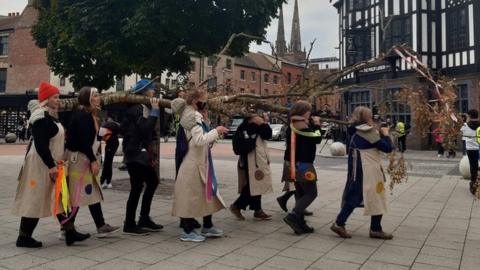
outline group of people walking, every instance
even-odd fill
[[[111,178],[111,171],[104,172],[102,178],[98,177],[100,169],[99,160],[100,129],[98,113],[101,109],[98,91],[91,87],[84,87],[79,91],[78,100],[80,106],[74,114],[66,130],[58,120],[59,89],[52,85],[42,82],[39,88],[38,101],[30,102],[29,106],[33,137],[28,149],[20,174],[13,213],[21,217],[19,234],[16,245],[20,247],[41,247],[42,243],[31,237],[40,218],[56,215],[67,246],[88,239],[91,235],[78,232],[75,228],[75,218],[81,206],[87,206],[97,228],[97,237],[107,237],[121,229],[105,222],[100,203],[104,200],[101,185]],[[171,102],[172,111],[178,116],[176,160],[176,180],[173,199],[172,214],[180,219],[180,226],[183,230],[180,237],[182,241],[203,242],[209,237],[221,237],[225,233],[213,224],[212,215],[227,207],[220,193],[211,151],[213,144],[229,131],[222,126],[211,129],[207,106],[208,94],[202,90],[193,90],[183,98],[177,98]],[[381,226],[382,215],[386,213],[385,180],[380,159],[380,152],[392,152],[392,145],[387,128],[376,129],[371,110],[365,107],[356,107],[349,129],[351,139],[349,144],[348,175],[340,213],[330,229],[341,237],[351,238],[345,227],[347,219],[356,207],[365,207],[365,215],[373,216],[369,235],[373,238],[392,239],[392,235],[384,232]],[[113,133],[123,135],[123,151],[130,178],[131,190],[127,201],[123,233],[133,235],[144,235],[162,230],[163,226],[154,222],[150,216],[152,200],[159,183],[155,170],[158,166],[154,146],[158,138],[154,128],[160,113],[158,99],[154,97],[154,87],[150,81],[142,80],[131,90],[135,94],[144,95],[150,99],[150,105],[137,104],[129,107],[121,124]],[[318,176],[315,169],[316,145],[322,141],[321,118],[311,115],[312,107],[307,101],[298,101],[291,107],[282,179],[285,193],[276,199],[280,206],[287,214],[283,221],[297,234],[313,233],[314,229],[307,224],[306,216],[313,215],[307,209],[317,197],[317,184]],[[273,217],[262,210],[262,195],[273,192],[272,175],[266,141],[272,137],[268,116],[252,112],[246,116],[233,138],[233,150],[239,157],[237,165],[239,196],[228,208],[238,220],[246,220],[242,212],[248,209],[253,210],[253,218],[260,220],[269,220]],[[288,213],[287,202],[291,196],[295,196],[295,207]],[[136,220],[136,210],[143,191],[139,220]],[[66,179],[66,184],[61,186],[62,179]],[[197,218],[203,219],[201,225]]]

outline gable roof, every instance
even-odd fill
[[[6,17],[2,16],[1,18],[0,16],[0,32],[5,31],[9,31],[14,29],[21,16],[14,16]]]

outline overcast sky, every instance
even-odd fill
[[[338,46],[338,19],[336,10],[332,5],[329,0],[299,0],[300,21],[302,42],[302,46],[309,48],[309,43],[315,38],[317,38],[311,57],[313,58],[322,57],[336,56],[339,52],[334,48]],[[6,15],[10,12],[21,12],[29,0],[0,0],[0,15]],[[294,0],[286,0],[289,2],[284,7],[284,20],[287,45],[290,41],[291,29],[291,25],[293,14]],[[278,26],[278,21],[276,18],[268,29],[267,39],[275,44]],[[269,45],[258,46],[255,44],[251,46],[251,51],[262,51],[267,53],[271,53]]]

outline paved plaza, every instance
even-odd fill
[[[356,210],[346,226],[353,234],[353,238],[344,240],[337,237],[328,229],[339,211],[340,201],[346,177],[346,159],[319,158],[316,164],[319,177],[319,196],[310,208],[315,214],[307,219],[316,231],[312,235],[296,236],[281,220],[286,214],[280,210],[274,198],[281,193],[282,143],[273,143],[271,153],[275,194],[263,196],[263,205],[266,212],[273,215],[273,221],[254,221],[252,212],[246,212],[247,221],[236,221],[227,209],[214,216],[214,224],[227,232],[224,238],[210,239],[203,243],[184,243],[179,240],[180,231],[178,219],[170,215],[172,201],[171,194],[174,174],[173,143],[162,144],[161,177],[165,179],[160,186],[152,206],[152,218],[166,227],[162,232],[139,237],[119,235],[112,238],[97,239],[94,235],[89,240],[68,248],[58,238],[59,226],[54,218],[42,219],[33,236],[44,243],[44,247],[36,250],[16,248],[15,241],[18,234],[19,218],[10,214],[17,184],[16,180],[24,152],[24,145],[0,145],[0,269],[192,269],[296,269],[318,269],[332,270],[355,269],[397,270],[408,269],[449,269],[478,270],[480,263],[480,204],[468,193],[468,182],[459,177],[456,168],[458,160],[437,159],[433,152],[412,152],[407,154],[411,172],[409,182],[396,186],[390,198],[389,212],[383,219],[384,231],[393,231],[395,239],[388,241],[373,240],[368,237],[370,217],[364,217],[361,209]],[[232,156],[230,143],[226,142],[214,147],[215,163],[222,195],[229,205],[237,196],[236,158]],[[107,223],[122,226],[128,192],[127,173],[114,169],[114,189],[105,190],[105,201],[102,205]],[[88,210],[84,207],[75,221],[79,231],[95,234],[95,227]]]

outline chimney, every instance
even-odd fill
[[[11,17],[12,15],[12,13],[8,13],[8,17]]]
[[[21,14],[18,12],[17,11],[16,16],[19,16]]]

